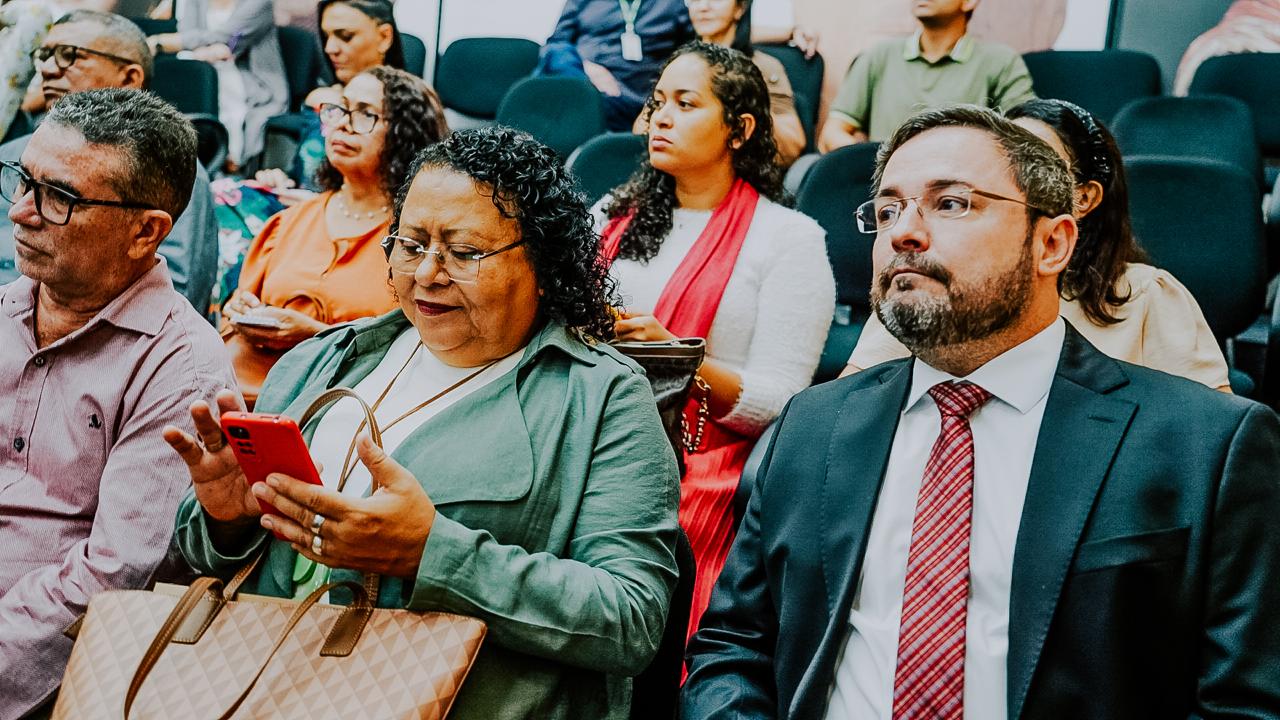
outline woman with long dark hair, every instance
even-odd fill
[[[1079,235],[1074,252],[1061,281],[1062,315],[1087,339],[1110,356],[1188,378],[1220,390],[1230,391],[1227,365],[1214,336],[1190,292],[1168,272],[1145,264],[1146,256],[1132,233],[1128,207],[1128,192],[1121,154],[1111,133],[1091,113],[1076,105],[1062,100],[1036,99],[1015,106],[1005,115],[1049,144],[1067,164],[1076,181],[1076,207]],[[908,351],[872,315],[864,329],[844,374],[907,355]]]
[[[760,433],[776,417],[790,397],[808,385],[820,357],[834,307],[834,282],[825,251],[823,230],[811,219],[788,208],[773,133],[768,89],[759,69],[742,53],[719,45],[697,41],[683,47],[666,63],[647,104],[649,158],[627,183],[601,202],[604,250],[627,306],[615,328],[621,340],[652,341],[691,336],[706,338],[708,350],[686,416],[687,432],[680,515],[699,566],[689,631],[695,630],[734,536],[732,502],[745,460]]]
[[[334,324],[385,313],[397,304],[386,283],[385,257],[379,245],[391,223],[393,202],[417,153],[446,136],[447,128],[438,98],[420,79],[396,68],[376,67],[354,77],[345,85],[341,102],[322,105],[319,114],[326,125],[326,160],[318,174],[321,193],[273,216],[259,232],[245,255],[236,290],[222,309],[228,341],[237,357],[237,371],[245,397],[252,401],[262,380],[261,371],[282,353]],[[269,360],[258,363],[239,362],[247,344]]]

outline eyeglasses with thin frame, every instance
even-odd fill
[[[447,276],[455,283],[471,284],[478,281],[482,260],[508,251],[525,244],[524,238],[491,251],[485,251],[465,244],[452,244],[436,250],[419,240],[398,235],[387,235],[381,243],[388,256],[392,269],[405,274],[415,274],[426,256],[431,255],[442,265]]]
[[[952,220],[962,218],[969,214],[972,208],[972,196],[976,195],[993,200],[1018,203],[1048,217],[1055,214],[1020,199],[1008,197],[974,188],[959,186],[934,189],[921,195],[903,198],[882,197],[865,202],[858,207],[855,213],[859,230],[866,234],[875,234],[892,229],[906,211],[908,203],[915,202],[918,212],[926,219]]]
[[[382,118],[377,114],[361,108],[351,109],[332,103],[324,103],[319,106],[319,117],[324,124],[333,127],[347,120],[351,129],[355,134],[367,134],[372,132]]]
[[[94,55],[108,59],[120,64],[139,64],[138,61],[109,53],[73,45],[59,44],[56,45],[38,48],[31,53],[34,62],[38,64],[46,61],[52,56],[57,67],[62,70],[68,69],[81,57],[85,55]]]
[[[68,224],[72,213],[77,206],[115,207],[128,209],[151,210],[158,209],[151,205],[122,201],[84,198],[66,190],[34,179],[15,162],[0,162],[0,197],[14,205],[29,193],[33,193],[33,200],[37,213],[47,222],[59,226]]]

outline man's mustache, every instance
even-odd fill
[[[902,252],[895,255],[887,265],[877,273],[877,285],[881,293],[887,292],[894,274],[901,271],[908,271],[934,279],[944,286],[949,286],[953,275],[943,266],[933,259],[918,252]]]

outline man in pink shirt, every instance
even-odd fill
[[[17,719],[47,701],[58,686],[73,643],[62,634],[100,590],[147,587],[169,548],[177,504],[189,481],[185,467],[160,436],[165,424],[190,425],[189,404],[236,385],[219,336],[173,287],[164,261],[155,251],[189,201],[195,170],[196,136],[188,120],[149,92],[113,89],[73,94],[60,99],[16,163],[0,163],[0,194],[11,206],[17,264],[24,277],[0,288],[0,496],[0,720]]]

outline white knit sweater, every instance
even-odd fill
[[[834,310],[835,290],[833,275],[826,254],[824,230],[810,217],[761,198],[707,339],[709,356],[739,373],[743,391],[735,407],[718,421],[736,432],[750,436],[758,435],[779,413],[792,396],[809,385],[820,358]],[[672,229],[657,255],[646,264],[620,259],[613,264],[613,273],[629,311],[651,312],[667,282],[700,235],[712,212],[676,209]],[[594,209],[599,229],[604,229],[603,208],[612,200],[606,196]]]

